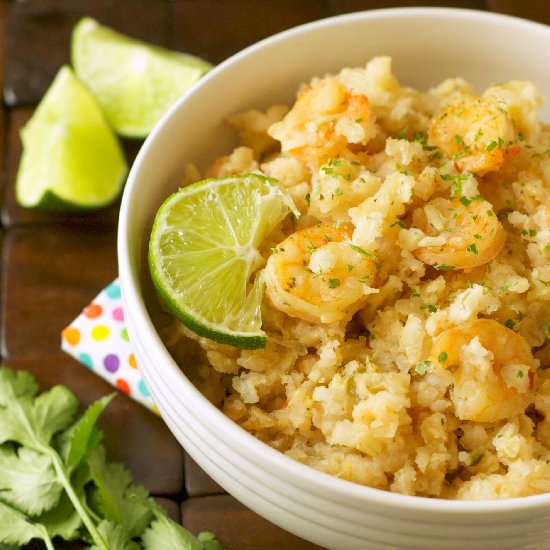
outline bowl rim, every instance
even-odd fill
[[[211,418],[210,424],[232,436],[225,438],[226,444],[232,444],[236,439],[239,450],[263,461],[273,471],[284,469],[293,478],[304,482],[311,488],[333,495],[339,500],[352,498],[362,502],[382,505],[397,511],[410,512],[427,512],[462,518],[473,514],[543,510],[550,507],[550,492],[531,496],[490,500],[452,500],[433,497],[405,495],[362,485],[336,477],[299,462],[262,442],[231,420],[201,394],[183,373],[167,350],[154,326],[139,289],[140,268],[132,268],[130,239],[127,233],[131,217],[131,206],[135,199],[135,183],[138,179],[141,167],[147,160],[148,152],[167,123],[192,96],[200,93],[201,89],[230,67],[274,44],[304,33],[360,20],[410,19],[418,17],[480,22],[522,27],[526,30],[550,34],[550,26],[511,15],[466,8],[440,7],[398,7],[367,10],[331,16],[296,26],[265,38],[232,55],[215,67],[172,105],[157,124],[143,144],[131,168],[123,194],[120,209],[117,242],[119,275],[124,303],[133,321],[137,319],[146,330],[140,332],[139,337],[143,345],[152,350],[160,358],[171,384],[181,387],[188,403],[202,416]],[[132,337],[130,325],[130,342]]]

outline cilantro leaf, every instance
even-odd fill
[[[124,532],[128,539],[139,536],[152,519],[150,498],[147,492],[143,487],[132,484],[132,477],[129,471],[120,463],[110,463],[106,461],[104,448],[100,446],[91,452],[88,461],[91,477],[96,486],[92,494],[91,503],[104,518],[122,526]]]
[[[135,542],[129,540],[121,525],[118,525],[111,521],[104,520],[99,523],[98,530],[108,545],[109,550],[139,550],[140,546]],[[95,545],[92,545],[89,550],[102,550],[101,548]]]
[[[0,495],[5,502],[32,516],[37,515],[54,507],[58,502],[62,492],[62,488],[52,464],[50,457],[27,447],[21,447],[17,449],[11,445],[5,445],[0,448]]]
[[[68,541],[73,540],[81,535],[80,530],[83,524],[82,519],[74,507],[71,501],[65,492],[63,492],[57,505],[50,510],[32,519],[37,523],[43,524],[51,538],[58,536]]]
[[[151,525],[145,532],[142,537],[143,546],[145,550],[222,550],[222,546],[211,533],[202,533],[196,538],[188,531],[178,524],[171,520],[166,515],[155,512],[156,518]]]
[[[66,444],[63,450],[63,457],[69,469],[72,470],[76,468],[88,454],[88,453],[100,443],[102,439],[102,432],[96,425],[99,417],[112,400],[116,394],[112,393],[96,401],[89,407],[76,423],[71,426],[70,430],[65,434]]]
[[[20,546],[29,542],[35,538],[43,540],[49,550],[54,550],[53,544],[44,526],[31,521],[22,513],[1,501],[0,502],[0,541],[6,544],[12,544]]]
[[[71,422],[78,408],[78,402],[75,396],[65,387],[57,386],[35,397],[37,387],[33,378],[3,367],[0,371],[0,444],[10,440],[40,450],[45,446],[49,446],[52,435],[66,428]]]

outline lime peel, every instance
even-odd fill
[[[263,271],[257,271],[263,261],[258,249],[262,242],[289,213],[296,210],[292,200],[280,189],[275,180],[251,173],[238,176],[204,180],[181,189],[166,199],[158,211],[154,221],[149,246],[149,267],[154,286],[163,301],[176,318],[197,334],[221,343],[229,344],[242,349],[254,349],[266,346],[266,334],[261,328],[261,305],[264,288]],[[257,272],[252,285],[249,280]]]
[[[21,206],[66,211],[102,208],[113,202],[119,195],[125,180],[127,166],[121,146],[105,119],[100,107],[90,93],[78,80],[68,66],[62,66],[33,115],[21,132],[23,151],[16,182],[16,199]]]
[[[71,46],[71,58],[77,76],[94,94],[103,108],[110,123],[116,132],[126,137],[137,138],[146,137],[153,127],[172,104],[205,73],[213,67],[210,63],[193,55],[172,51],[128,37],[100,24],[93,19],[86,17],[78,22],[73,31]]]

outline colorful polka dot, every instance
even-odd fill
[[[123,310],[122,307],[117,307],[119,308],[115,308],[112,312],[112,316],[115,321],[123,322],[124,320]]]
[[[120,286],[118,282],[114,281],[116,282],[111,283],[105,290],[105,292],[107,296],[115,300],[120,298],[121,296]]]
[[[105,339],[109,337],[110,332],[108,327],[105,325],[98,325],[94,327],[93,327],[91,331],[91,335],[94,340],[99,341],[105,340]]]
[[[87,353],[79,353],[78,358],[84,365],[90,369],[93,369],[93,360],[91,356]]]
[[[91,303],[83,310],[83,314],[87,317],[91,319],[93,319],[97,318],[101,316],[103,312],[103,308],[99,304],[95,303]]]
[[[61,348],[78,360],[86,367],[120,390],[158,414],[149,391],[138,370],[125,321],[119,281],[117,279],[100,292],[73,322],[62,331]]]
[[[128,384],[126,380],[120,378],[118,379],[117,379],[115,383],[117,388],[118,388],[125,393],[129,395],[131,393],[129,384]]]
[[[105,356],[103,360],[103,364],[106,370],[112,373],[116,372],[119,369],[120,365],[120,361],[118,356],[114,354],[109,354]]]
[[[146,397],[150,397],[150,393],[143,379],[141,379],[138,383],[138,389],[141,394]]]
[[[76,346],[79,342],[81,338],[81,333],[79,329],[72,327],[66,327],[62,332],[62,336],[70,346]]]

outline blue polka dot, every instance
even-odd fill
[[[105,291],[107,295],[108,296],[113,299],[119,299],[121,296],[121,292],[119,283],[115,281],[110,284],[105,290]]]
[[[148,397],[150,396],[150,393],[148,389],[145,384],[143,379],[141,379],[138,384],[138,388],[140,392],[143,396]]]
[[[87,367],[91,369],[93,369],[93,362],[92,358],[89,354],[85,353],[80,353],[79,356],[79,360]]]

